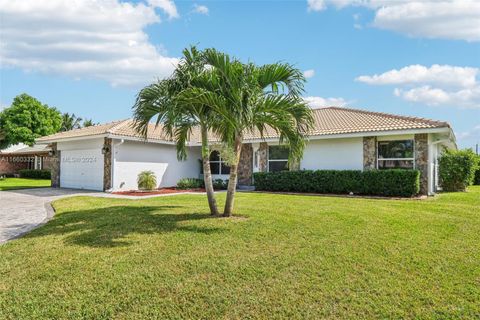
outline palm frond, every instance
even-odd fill
[[[264,65],[258,68],[258,80],[259,86],[266,90],[270,86],[272,93],[279,93],[284,90],[279,90],[279,87],[285,87],[288,89],[288,93],[299,97],[304,91],[305,78],[302,71],[287,63],[276,63],[274,64],[270,64]]]

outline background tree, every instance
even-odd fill
[[[252,63],[244,64],[239,61],[213,49],[207,49],[204,53],[205,61],[213,73],[210,82],[218,85],[210,89],[206,86],[201,89],[195,87],[187,89],[183,94],[193,101],[209,105],[219,117],[215,122],[214,129],[227,147],[231,149],[234,155],[230,164],[230,175],[224,212],[225,217],[231,215],[234,205],[234,197],[238,178],[238,167],[245,133],[257,131],[262,137],[266,129],[272,129],[279,134],[280,142],[289,146],[289,162],[290,166],[300,159],[303,153],[306,135],[313,123],[313,118],[311,110],[302,99],[303,88],[305,80],[302,71],[286,63],[279,63],[257,66]]]
[[[74,129],[78,129],[82,127],[81,124],[82,118],[78,117],[73,113],[70,115],[69,113],[66,113],[62,114],[62,123],[60,131],[68,131]]]
[[[85,127],[94,126],[98,124],[98,123],[93,122],[93,120],[91,119],[85,119],[83,122],[82,126]]]
[[[205,66],[202,52],[193,47],[183,50],[183,57],[171,77],[167,79],[158,81],[142,89],[139,93],[133,107],[135,126],[136,130],[146,137],[149,124],[153,119],[157,125],[161,124],[167,135],[175,140],[178,160],[185,160],[187,156],[186,144],[192,131],[199,129],[201,137],[202,151],[202,161],[206,191],[211,214],[217,216],[218,210],[213,187],[209,157],[210,153],[208,138],[208,132],[213,126],[215,116],[209,105],[201,100],[183,99],[181,93],[198,85],[219,85],[210,81],[212,72]]]
[[[55,108],[42,103],[36,99],[24,93],[15,97],[10,107],[3,110],[0,114],[0,130],[4,138],[0,142],[0,147],[3,148],[13,144],[22,143],[29,145],[33,145],[36,138],[58,132],[61,127],[62,119],[60,112]]]

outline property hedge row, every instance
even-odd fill
[[[203,188],[205,187],[203,179],[193,178],[181,178],[177,183],[177,188],[180,189],[192,189]],[[228,180],[216,179],[212,180],[213,188],[216,190],[226,190],[228,186]]]
[[[477,155],[477,170],[475,172],[474,180],[473,184],[476,185],[480,185],[480,155]]]
[[[418,194],[420,187],[420,172],[417,170],[408,170],[394,169],[392,170],[376,170],[368,171],[346,170],[318,170],[314,171],[310,170],[271,172],[264,172],[254,173],[254,184],[256,190],[267,191],[301,192],[314,193],[343,194],[348,194],[352,192],[356,194],[386,196],[396,196],[409,197]]]
[[[439,173],[441,186],[444,191],[465,191],[468,186],[473,184],[474,182],[479,159],[471,149],[466,149],[464,150],[446,150],[439,159]]]
[[[41,179],[51,179],[51,174],[50,170],[40,170],[22,169],[24,170],[19,170],[20,177],[24,178]]]

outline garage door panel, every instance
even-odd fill
[[[103,183],[104,157],[100,150],[96,149],[88,149],[84,150],[62,150],[61,153],[60,176],[60,186],[66,188],[93,190],[103,191]]]

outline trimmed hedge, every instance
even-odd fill
[[[204,188],[204,183],[203,179],[191,178],[182,178],[177,182],[177,186],[175,186],[179,189],[191,189]]]
[[[204,181],[203,179],[191,178],[181,178],[177,183],[177,188],[180,189],[193,189],[204,188],[205,186]],[[214,190],[226,190],[228,186],[228,180],[216,179],[215,178],[212,182]]]
[[[41,179],[51,179],[51,174],[50,170],[39,170],[25,169],[21,169],[23,170],[19,170],[20,177],[24,178]]]
[[[471,149],[466,149],[464,150],[446,150],[439,159],[439,173],[441,186],[444,191],[465,191],[468,186],[474,184],[475,175],[479,159]]]
[[[476,169],[473,183],[475,185],[480,185],[480,155],[477,155],[477,171]]]
[[[262,172],[254,173],[254,184],[256,190],[267,191],[301,192],[335,194],[348,194],[351,192],[355,194],[386,196],[396,196],[409,197],[418,194],[420,187],[420,172],[417,170],[413,170],[391,169],[393,170],[374,170],[370,171],[344,170],[312,170],[269,172]]]

